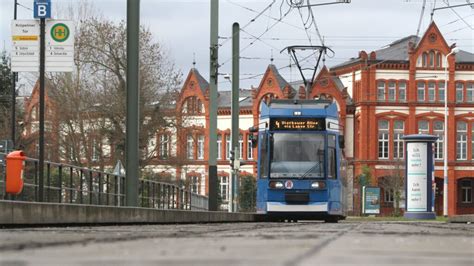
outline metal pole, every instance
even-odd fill
[[[12,129],[11,136],[13,147],[12,146],[13,150],[15,146],[16,137],[16,83],[17,73],[13,71],[12,91],[11,105],[12,110],[11,111],[11,125]],[[18,6],[17,0],[15,0],[14,3],[14,20],[18,19],[17,18],[17,4]]]
[[[209,196],[209,211],[217,211],[218,208],[217,203],[217,133],[217,91],[218,69],[218,22],[219,0],[211,0],[211,4],[210,47],[210,96],[209,121],[209,161],[208,172],[209,176],[208,180]]]
[[[239,50],[239,38],[240,27],[238,23],[234,23],[232,29],[232,84],[231,107],[231,148],[234,152],[235,160],[238,160],[240,158],[239,149],[239,84],[239,59],[240,55]],[[231,211],[236,213],[237,209],[237,191],[238,173],[238,169],[232,169],[232,174],[231,189],[232,193],[231,202]]]
[[[448,215],[448,95],[448,57],[454,52],[452,51],[446,55],[445,62],[445,84],[444,107],[444,140],[443,147],[444,145],[443,155],[444,159],[443,174],[444,178],[443,189],[443,214],[446,218]]]
[[[139,153],[139,38],[140,6],[140,0],[127,0],[127,107],[126,130],[126,189],[126,206],[138,206],[138,187],[139,171],[138,167]]]
[[[41,18],[40,21],[40,88],[39,111],[39,182],[38,186],[39,202],[43,202],[44,198],[44,129],[45,107],[45,18]]]
[[[443,214],[446,218],[448,215],[448,95],[448,59],[450,55],[458,52],[460,48],[454,47],[451,52],[446,55],[445,60],[445,94],[444,99],[445,103],[444,110],[444,149],[444,165],[443,169],[444,173],[443,198]]]

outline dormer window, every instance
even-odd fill
[[[429,67],[433,68],[435,64],[434,65],[435,57],[435,53],[434,51],[430,51],[429,54]]]
[[[441,68],[443,64],[442,59],[443,61],[443,56],[441,52],[434,50],[429,50],[431,51],[427,51],[423,52],[418,60],[418,66],[424,68],[433,68],[431,69],[437,68]]]
[[[201,100],[197,97],[195,96],[193,96],[186,99],[183,105],[183,113],[190,114],[200,114],[204,113],[204,105]]]

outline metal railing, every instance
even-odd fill
[[[125,176],[65,164],[49,162],[45,162],[43,201],[64,204],[81,204],[111,206],[125,206]],[[139,185],[139,207],[161,209],[202,210],[207,210],[208,202],[208,198],[204,196],[192,193],[188,190],[173,184],[166,183],[149,180],[140,180]],[[12,196],[5,193],[6,166],[0,164],[0,199],[35,202],[39,202],[39,184],[38,180],[39,172],[39,163],[37,159],[27,158],[25,162],[24,177],[24,187],[22,192],[18,195]]]

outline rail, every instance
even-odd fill
[[[50,162],[45,161],[45,166],[43,196],[43,201],[65,204],[79,204],[113,206],[124,206],[125,200],[125,176],[66,164]],[[208,202],[208,198],[191,192],[187,189],[173,184],[150,180],[142,179],[139,182],[139,206],[144,208],[165,209],[198,210],[207,210]],[[5,187],[6,169],[5,165],[0,163],[0,199],[34,202],[39,202],[39,184],[38,180],[39,172],[39,163],[37,159],[27,158],[25,162],[24,179],[24,187],[22,192],[18,195],[13,196],[5,194]]]

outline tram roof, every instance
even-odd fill
[[[269,116],[271,117],[286,116],[286,117],[295,115],[295,111],[299,113],[299,116],[308,116],[331,117],[337,117],[338,115],[337,105],[331,101],[327,100],[322,100],[318,99],[313,100],[307,99],[303,100],[299,99],[294,99],[290,100],[286,99],[273,99],[268,105],[268,107],[265,103],[262,107],[261,113],[262,117]]]

